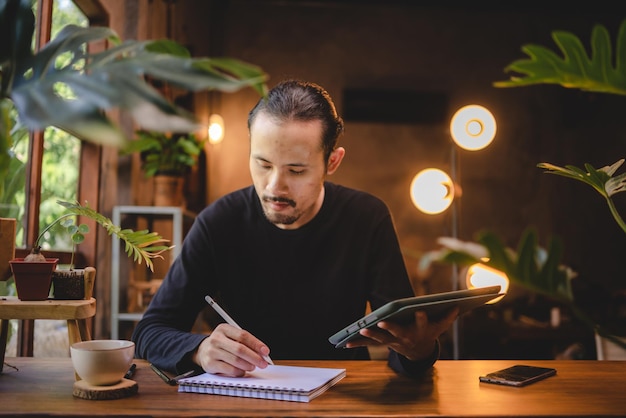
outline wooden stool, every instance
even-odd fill
[[[85,288],[86,298],[82,300],[56,300],[52,299],[40,301],[21,301],[16,297],[6,296],[0,297],[0,373],[3,369],[9,326],[9,320],[14,319],[22,320],[55,319],[67,320],[69,344],[92,339],[87,324],[87,319],[94,317],[96,312],[96,300],[91,296],[93,289],[93,282],[95,278],[95,270],[92,266],[86,268]]]

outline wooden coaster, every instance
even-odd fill
[[[91,385],[82,380],[76,381],[73,386],[73,396],[84,399],[91,400],[109,400],[118,399],[131,396],[138,392],[138,385],[135,381],[123,378],[119,383],[109,386],[97,386]]]

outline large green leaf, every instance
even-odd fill
[[[562,57],[545,47],[531,44],[522,46],[522,50],[531,58],[517,60],[507,66],[504,71],[517,73],[523,76],[512,75],[510,80],[494,82],[494,87],[517,87],[541,84],[558,84],[567,88],[576,88],[588,91],[626,95],[626,19],[621,23],[618,33],[616,45],[616,55],[613,59],[611,40],[607,28],[599,24],[594,26],[591,39],[591,55],[587,54],[583,44],[577,36],[569,32],[563,31],[552,31],[552,37],[562,53]]]
[[[549,173],[577,180],[589,185],[595,189],[605,200],[614,219],[621,229],[626,233],[626,224],[618,211],[613,198],[615,194],[626,191],[626,172],[614,177],[615,172],[621,167],[625,160],[621,159],[610,166],[605,166],[599,169],[595,169],[591,164],[586,163],[584,170],[569,164],[564,167],[557,166],[549,163],[539,163],[538,167],[543,168]]]
[[[170,40],[120,42],[113,30],[102,27],[82,27],[69,25],[62,29],[56,37],[34,55],[31,50],[32,31],[24,30],[35,25],[29,0],[0,0],[0,22],[7,23],[2,25],[0,42],[2,89],[0,100],[11,100],[17,109],[20,121],[31,130],[40,130],[48,126],[55,126],[84,140],[102,144],[122,146],[127,138],[104,111],[116,109],[128,112],[140,128],[155,131],[191,132],[200,128],[192,114],[174,104],[152,86],[153,80],[191,91],[214,90],[233,92],[249,86],[261,94],[265,94],[267,75],[256,66],[230,58],[192,58],[184,47]],[[114,46],[97,54],[86,53],[89,43],[106,40]],[[60,96],[57,88],[60,84],[67,86],[72,93],[69,97]],[[60,60],[69,54],[71,59]],[[20,42],[13,42],[19,36]]]

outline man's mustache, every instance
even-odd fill
[[[293,200],[287,198],[279,197],[263,196],[263,201],[266,202],[287,203],[289,206],[296,207],[296,202]]]

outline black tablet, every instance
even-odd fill
[[[460,315],[504,294],[500,293],[501,285],[464,290],[460,290],[414,297],[400,299],[392,301],[375,310],[329,337],[329,342],[337,348],[343,348],[347,342],[360,337],[359,331],[364,328],[372,327],[380,321],[386,320],[401,323],[407,323],[414,320],[413,313],[417,310],[422,310],[426,312],[430,320],[436,320],[441,318],[448,312],[458,306]]]

